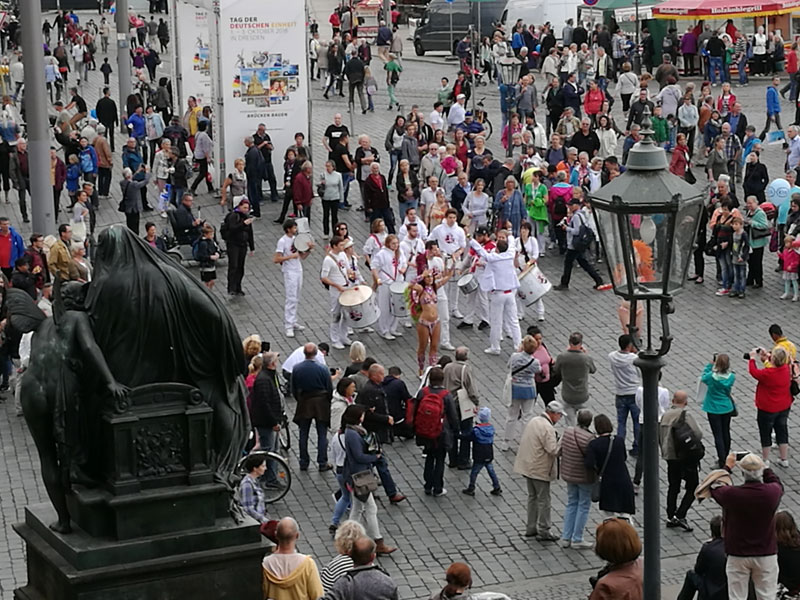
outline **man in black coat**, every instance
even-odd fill
[[[23,290],[30,295],[33,300],[37,301],[37,291],[34,279],[30,272],[30,264],[26,257],[19,257],[15,263],[15,268],[10,279],[11,287]]]
[[[704,543],[697,556],[695,567],[687,572],[683,586],[678,595],[676,600],[692,600],[698,592],[700,600],[728,600],[726,568],[727,557],[725,551],[722,535],[722,516],[714,516],[710,522],[710,527],[712,539]]]
[[[196,239],[200,237],[200,227],[202,223],[200,219],[195,217],[192,213],[193,195],[186,193],[180,200],[180,204],[175,212],[174,221],[174,233],[178,243],[185,245],[191,245]]]
[[[384,379],[382,385],[385,394],[387,407],[389,415],[394,419],[394,432],[404,437],[413,437],[413,428],[410,428],[403,423],[406,412],[406,405],[412,398],[405,383],[401,378],[402,373],[399,367],[394,366],[389,368],[388,374]]]
[[[388,412],[386,391],[383,385],[385,377],[385,371],[382,365],[375,363],[370,366],[367,372],[368,379],[356,397],[356,403],[366,408],[364,426],[367,431],[374,432],[378,439],[379,444],[392,441],[393,437],[391,428],[394,423],[394,419]],[[407,498],[398,492],[397,487],[390,473],[385,453],[382,453],[381,457],[375,464],[385,491],[391,503],[398,503]]]
[[[299,462],[301,471],[307,471],[309,466],[308,440],[312,420],[315,421],[318,439],[317,446],[317,455],[318,471],[323,472],[333,468],[327,461],[327,430],[330,423],[330,405],[333,389],[329,370],[315,360],[318,349],[314,343],[306,343],[303,349],[305,360],[295,366],[292,375],[292,393],[298,404],[293,421],[299,426]]]
[[[346,63],[344,69],[344,74],[348,80],[349,94],[349,104],[354,105],[354,91],[358,92],[359,99],[363,115],[367,113],[367,105],[364,90],[365,67],[364,63],[358,56],[357,50],[352,50],[351,57]]]
[[[119,116],[117,106],[115,102],[110,96],[110,91],[109,87],[103,87],[103,97],[98,100],[95,109],[98,121],[106,127],[110,144],[111,151],[115,152],[115,128],[119,123]]]
[[[642,89],[639,94],[639,98],[631,104],[628,119],[626,126],[626,131],[630,131],[631,127],[634,123],[640,126],[643,119],[645,107],[648,107],[651,115],[652,115],[654,108],[654,103],[647,99],[647,89]]]
[[[276,352],[268,352],[263,355],[262,370],[255,379],[252,391],[249,412],[252,425],[257,430],[259,446],[263,450],[274,451],[277,445],[277,436],[280,431],[283,411],[282,409],[281,396],[276,373],[278,356]],[[273,461],[268,461],[266,479],[267,486],[278,484],[275,467]]]

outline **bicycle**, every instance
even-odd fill
[[[488,118],[488,114],[484,107],[485,96],[476,103],[476,107],[474,111],[474,120],[481,123],[484,128],[484,137],[487,142],[489,140],[493,132],[493,126]]]
[[[288,452],[291,447],[291,435],[289,425],[289,419],[284,410],[282,412],[282,416],[280,426],[281,428],[278,433],[278,439],[280,447],[284,452]]]
[[[284,457],[276,452],[260,450],[256,450],[241,458],[236,467],[235,472],[237,479],[237,487],[240,480],[247,474],[244,469],[244,463],[248,457],[252,455],[263,456],[269,462],[273,463],[276,477],[276,483],[267,483],[259,479],[258,483],[264,493],[265,503],[269,504],[277,502],[286,496],[291,488],[292,478],[288,463]]]

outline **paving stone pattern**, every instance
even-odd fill
[[[394,507],[384,497],[379,500],[379,517],[386,540],[401,549],[379,562],[399,584],[401,599],[424,598],[443,585],[443,573],[451,562],[461,560],[472,566],[476,589],[504,591],[516,599],[585,598],[589,592],[588,577],[603,564],[591,551],[564,550],[555,544],[543,544],[523,538],[526,495],[524,480],[512,474],[513,453],[496,452],[496,467],[505,494],[500,498],[489,496],[489,480],[482,474],[475,498],[462,495],[468,472],[446,470],[447,495],[437,499],[422,494],[422,458],[413,442],[397,442],[385,449],[393,474],[408,500]],[[754,346],[770,344],[766,329],[773,322],[781,323],[792,340],[800,341],[796,318],[800,305],[775,299],[783,290],[778,274],[773,273],[774,256],[766,256],[766,287],[748,292],[746,301],[714,297],[713,266],[706,266],[707,284],[689,286],[675,301],[676,310],[670,321],[675,339],[662,380],[669,389],[688,389],[695,414],[712,449],[711,433],[695,399],[697,377],[714,352],[728,352],[739,377],[734,388],[740,415],[732,425],[733,449],[758,449],[753,382],[740,355]],[[257,332],[285,356],[303,342],[327,339],[328,295],[317,279],[322,257],[321,209],[315,200],[311,224],[319,246],[304,264],[305,280],[299,314],[307,329],[292,341],[283,337],[283,288],[280,270],[271,261],[281,228],[272,223],[280,206],[266,204],[262,221],[256,222],[256,254],[247,260],[244,298],[230,300],[224,293],[225,267],[219,269],[220,285],[214,292],[229,307],[242,336]],[[544,298],[548,320],[541,324],[550,352],[559,353],[571,331],[581,330],[599,371],[591,379],[590,409],[615,417],[613,382],[606,354],[615,348],[620,328],[613,294],[592,292],[589,278],[578,269],[568,293],[551,292]],[[5,528],[0,540],[0,595],[10,600],[13,589],[27,581],[23,546],[10,527],[22,518],[25,505],[46,501],[34,445],[10,398],[0,408],[0,514]],[[322,565],[335,553],[327,528],[332,510],[331,493],[338,487],[332,473],[299,472],[295,445],[289,454],[294,476],[291,494],[270,509],[275,516],[293,515],[301,525],[301,550],[314,554]],[[453,321],[452,343],[471,347],[470,362],[477,375],[481,403],[492,407],[494,424],[501,430],[505,414],[499,400],[511,343],[505,340],[501,357],[488,357],[481,351],[488,346],[488,332],[457,330]],[[707,519],[720,511],[712,501],[693,506],[688,519],[695,528],[692,533],[663,529],[661,542],[665,585],[679,583],[706,534]],[[434,57],[419,60],[407,55],[397,94],[406,108],[415,102],[429,110],[440,75],[454,75],[455,65]],[[390,343],[373,334],[360,336],[369,353],[384,364],[400,366],[411,390],[417,388],[414,331],[404,330],[406,336]],[[326,102],[314,83],[312,139],[316,173],[322,169],[321,135],[335,113],[347,109],[338,97]],[[355,133],[368,133],[379,151],[394,114],[385,109],[385,86],[381,86],[375,113],[355,116]],[[738,92],[751,122],[761,123],[765,82],[759,81]],[[777,470],[787,488],[782,507],[797,513],[798,463],[792,457],[790,468]],[[121,221],[116,208],[121,165],[115,165],[114,197],[104,204],[98,218],[101,228]],[[342,213],[359,248],[368,235],[362,212]],[[553,483],[553,522],[558,532],[565,506],[565,485]],[[12,192],[12,204],[0,206],[27,240],[31,226],[23,224]],[[199,196],[203,217],[215,223],[222,216],[212,196]],[[92,107],[102,82],[99,72],[92,72],[82,89]],[[490,85],[476,93],[487,96],[487,108],[498,126],[498,93]],[[769,148],[765,160],[773,177],[781,172],[783,159],[780,149]],[[555,280],[561,273],[561,259],[549,256],[541,261],[542,270]],[[326,0],[311,4],[324,35],[328,34]],[[589,522],[587,540],[604,517],[593,507]],[[333,351],[328,363],[344,367],[349,362],[345,352]],[[704,472],[712,468],[712,450],[703,462]],[[667,489],[665,468],[658,473],[663,490]],[[352,187],[351,202],[359,204],[357,186]],[[500,153],[497,133],[489,147]],[[166,225],[154,212],[151,216],[161,227]],[[798,422],[790,415],[790,431]],[[377,57],[372,67],[380,69]]]

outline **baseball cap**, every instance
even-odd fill
[[[765,464],[762,459],[758,456],[752,453],[748,453],[742,460],[738,461],[739,466],[743,469],[749,471],[757,471],[765,468]]]
[[[457,95],[457,99],[466,98],[465,94],[461,93]]]
[[[465,117],[473,117],[473,113],[470,111],[466,111],[465,113]]]
[[[556,400],[549,402],[546,406],[546,411],[553,413],[558,413],[566,415],[564,408],[561,402]]]
[[[489,229],[485,226],[480,226],[476,228],[475,235],[489,235]]]
[[[570,205],[577,204],[581,204],[581,200],[577,198],[574,198],[570,199],[568,204]]]

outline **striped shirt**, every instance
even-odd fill
[[[335,582],[355,566],[351,557],[347,555],[343,555],[339,554],[330,561],[320,572],[320,576],[323,588],[326,594],[331,590]]]

